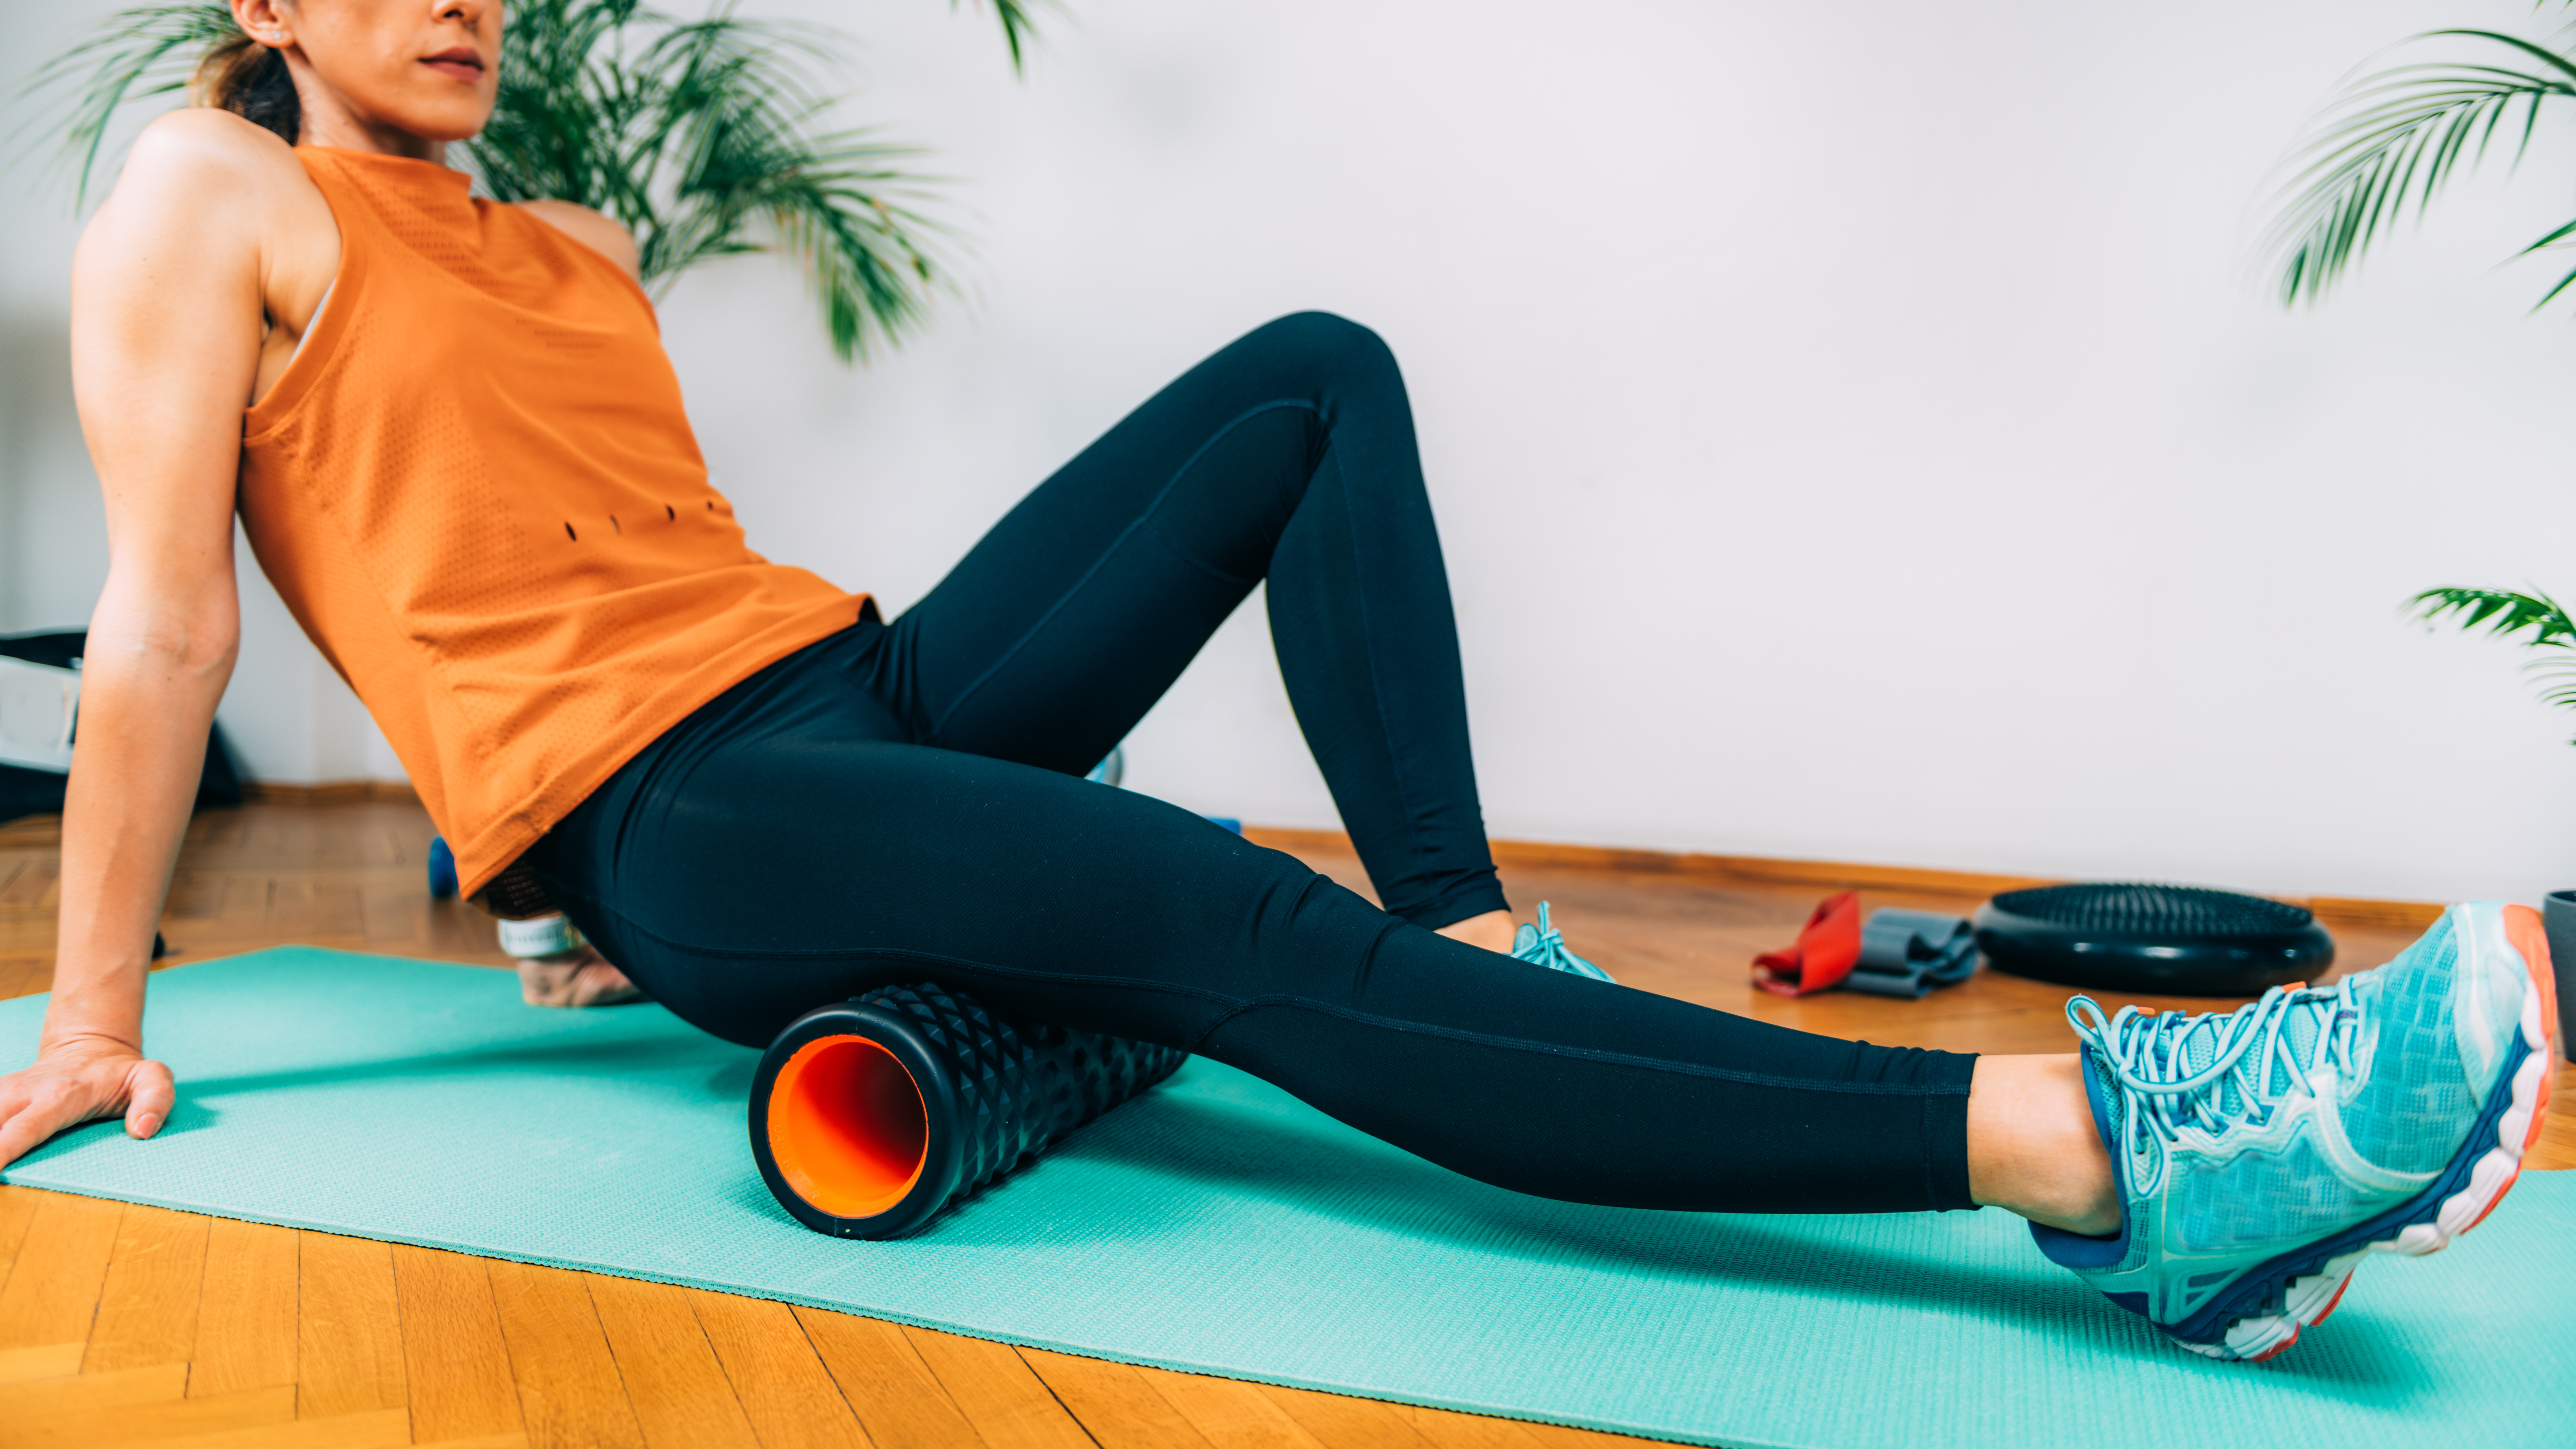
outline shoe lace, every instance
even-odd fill
[[[2150,1193],[2160,1184],[2173,1145],[2186,1125],[2219,1135],[2240,1126],[2266,1126],[2278,1105],[2330,1059],[2347,1075],[2355,1069],[2354,1054],[2364,1028],[2368,1002],[2354,990],[2357,977],[2349,977],[2329,988],[2273,987],[2256,1001],[2229,1013],[2147,1012],[2130,1005],[2108,1019],[2091,997],[2079,995],[2067,1002],[2066,1016],[2079,1038],[2094,1049],[2121,1091],[2121,1129],[2131,1149],[2152,1156],[2153,1168],[2135,1190]],[[2315,1030],[2302,1045],[2287,1028],[2300,1012],[2312,1013]],[[2277,1091],[2272,1086],[2274,1066],[2286,1068],[2286,1080]]]
[[[1563,933],[1551,925],[1548,902],[1541,901],[1537,907],[1535,925],[1520,926],[1511,956],[1517,959],[1549,968],[1607,982],[1613,980],[1606,971],[1572,952],[1566,945]]]

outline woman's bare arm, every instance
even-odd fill
[[[79,726],[65,816],[56,978],[36,1064],[0,1078],[0,1165],[65,1127],[120,1113],[136,1138],[157,1130],[174,1100],[168,1069],[143,1057],[141,1017],[150,946],[200,776],[210,722],[233,665],[238,633],[231,522],[243,421],[263,343],[277,159],[296,164],[271,137],[268,156],[236,117],[185,111],[156,124],[139,140],[114,193],[87,228],[74,260],[71,358],[79,411],[104,493],[112,565],[87,636]]]

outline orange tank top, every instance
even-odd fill
[[[247,412],[238,505],[255,555],[304,630],[371,711],[457,857],[462,889],[474,893],[645,745],[735,682],[857,620],[865,599],[749,551],[728,501],[711,489],[648,298],[615,263],[520,209],[470,197],[465,174],[429,163],[324,147],[296,152],[339,223],[342,259],[320,315],[277,384]]]

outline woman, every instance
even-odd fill
[[[90,631],[86,706],[64,829],[60,959],[39,1060],[0,1081],[0,1163],[67,1126],[109,1115],[149,1138],[175,1091],[140,1039],[146,955],[237,632],[230,529],[236,502],[265,572],[386,730],[478,894],[513,914],[555,903],[657,1000],[705,1030],[757,1046],[804,1009],[884,983],[940,978],[1020,1015],[1187,1048],[1257,1073],[1345,1121],[1482,1181],[1570,1200],[1689,1210],[1841,1212],[2003,1207],[2029,1218],[2045,1250],[2200,1353],[2265,1357],[2323,1315],[2366,1248],[2437,1246],[2494,1202],[2537,1118],[2547,968],[2531,912],[2463,906],[2399,962],[2327,990],[2277,991],[2233,1016],[2078,1019],[2082,1055],[1982,1058],[1810,1037],[1520,960],[1480,826],[1446,584],[1395,362],[1372,333],[1311,313],[1262,327],[1179,379],[1044,483],[903,617],[750,552],[701,466],[623,231],[579,206],[474,202],[441,156],[490,111],[503,17],[496,0],[231,0],[247,40],[217,67],[212,105],[156,121],[82,241],[74,276],[74,375],[109,514],[113,567]],[[1266,580],[1282,675],[1386,910],[1171,806],[1081,782],[1255,583]]]

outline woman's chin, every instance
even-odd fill
[[[479,134],[488,122],[492,108],[488,98],[478,98],[462,104],[452,99],[426,104],[402,104],[386,106],[376,111],[376,124],[426,142],[444,144],[465,141]]]

